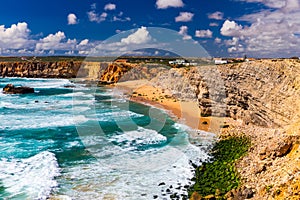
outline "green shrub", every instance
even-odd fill
[[[237,188],[240,184],[240,178],[238,173],[235,167],[235,161],[241,157],[246,154],[251,144],[249,138],[243,137],[231,137],[226,139],[218,141],[215,145],[212,150],[213,161],[209,163],[204,163],[200,166],[196,168],[195,176],[192,180],[196,182],[188,190],[189,196],[191,196],[193,192],[197,191],[200,195],[205,196],[212,194],[215,196],[216,192],[219,198],[223,198],[226,193],[231,190]]]

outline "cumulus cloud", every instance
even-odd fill
[[[35,38],[40,37],[36,35],[34,36],[30,34],[31,32],[29,28],[28,29],[28,24],[24,22],[21,22],[16,24],[12,24],[11,27],[6,28],[4,25],[0,25],[0,55],[27,55],[38,54],[42,55],[53,54],[57,51],[63,52],[71,54],[77,54],[81,51],[89,52],[87,51],[97,44],[98,42],[90,43],[88,39],[83,40],[79,42],[75,39],[71,39],[67,38],[64,32],[60,31],[53,34],[50,34],[45,37],[34,39]]]
[[[184,6],[184,2],[183,4],[182,0],[157,0],[156,3],[157,8],[160,9],[165,9],[171,7],[175,7],[175,8],[179,7],[183,7]]]
[[[192,19],[194,15],[193,13],[189,12],[180,12],[179,16],[175,17],[175,21],[178,22],[187,22],[192,21]]]
[[[68,24],[71,25],[77,24],[77,16],[75,14],[71,13],[67,16]]]
[[[225,36],[230,36],[239,35],[241,30],[244,28],[240,25],[239,25],[234,21],[226,20],[223,24],[221,30],[221,34]]]
[[[151,36],[150,36],[149,32],[146,27],[142,27],[140,28],[135,32],[127,37],[122,39],[121,42],[121,43],[126,44],[143,44],[149,42],[151,40]]]
[[[44,38],[39,41],[36,45],[36,50],[45,50],[60,49],[61,47],[61,41],[66,38],[64,32],[58,31],[58,32],[54,34],[50,34]]]
[[[208,14],[208,17],[209,19],[222,20],[224,16],[224,13],[218,11],[210,14]]]
[[[181,26],[179,32],[180,35],[183,35],[183,40],[189,40],[193,38],[189,35],[188,34],[188,27],[186,26]]]
[[[116,4],[109,3],[104,6],[104,10],[115,10],[116,8]]]
[[[0,48],[14,49],[18,49],[27,47],[31,42],[29,39],[30,29],[29,31],[27,23],[23,22],[15,24],[12,24],[10,28],[5,28],[4,24],[0,26]]]
[[[106,20],[106,19],[108,15],[106,12],[104,12],[100,15],[98,14],[93,10],[91,11],[90,11],[86,14],[88,14],[89,21],[91,22],[95,22],[99,23]]]
[[[213,35],[212,30],[211,32],[208,28],[207,30],[196,30],[195,33],[195,37],[204,38],[212,38],[212,33]]]
[[[300,47],[300,20],[299,22],[300,14],[299,0],[284,0],[280,1],[276,0],[272,3],[266,0],[267,1],[259,1],[267,6],[274,8],[273,10],[268,9],[255,13],[245,15],[236,20],[244,21],[251,25],[242,27],[242,26],[233,21],[225,21],[221,29],[221,33],[225,36],[232,37],[231,39],[225,41],[225,43],[228,47],[228,52],[235,53],[245,52],[259,57],[288,57],[292,55],[300,55],[299,45]],[[258,2],[258,0],[254,1]]]
[[[79,45],[83,46],[88,44],[89,42],[89,40],[87,39],[82,40],[79,44]]]

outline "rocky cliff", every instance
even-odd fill
[[[186,69],[172,69],[165,73],[161,73],[153,80],[153,84],[168,90],[179,99],[184,100],[192,100],[198,102],[202,116],[226,116],[226,122],[230,124],[229,128],[221,129],[219,136],[221,137],[245,135],[251,138],[252,144],[248,154],[243,158],[237,162],[237,169],[240,173],[242,180],[242,187],[229,192],[226,196],[227,199],[245,199],[245,191],[251,192],[252,199],[300,199],[300,125],[300,61],[291,59],[274,59],[272,60],[260,60],[249,62],[212,66],[197,67]]]
[[[257,61],[215,66],[211,66],[195,67],[187,69],[172,69],[167,72],[161,73],[153,80],[153,84],[171,91],[172,94],[182,100],[191,100],[198,101],[202,116],[227,116],[236,119],[242,119],[247,124],[253,124],[265,127],[283,127],[300,118],[296,113],[300,113],[299,106],[294,105],[299,102],[300,94],[299,90],[300,86],[300,61],[296,60],[259,60]]]
[[[81,62],[77,61],[78,62],[71,62],[73,61],[66,62],[60,61],[62,62],[1,62],[0,65],[0,76],[5,77],[18,77],[41,78],[71,78],[76,77],[77,72],[81,65]]]
[[[111,63],[103,70],[99,79],[99,83],[102,84],[113,84],[118,82],[122,82],[132,80],[138,80],[145,79],[150,80],[156,76],[160,72],[164,72],[168,71],[165,66],[156,64],[141,64],[121,63]]]

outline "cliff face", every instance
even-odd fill
[[[294,113],[300,113],[299,106],[294,106],[300,100],[300,62],[296,60],[264,60],[258,61],[216,66],[193,67],[188,70],[182,69],[172,69],[167,73],[162,73],[153,80],[154,84],[169,90],[178,98],[184,100],[194,100],[198,101],[202,116],[227,116],[236,119],[241,119],[247,124],[253,124],[268,127],[283,127],[300,118]]]
[[[39,78],[72,78],[76,77],[78,70],[80,67],[82,62],[66,62],[60,61],[62,62],[1,62],[0,65],[0,76],[5,77],[18,77]]]
[[[170,91],[178,98],[182,100],[193,100],[198,102],[201,111],[201,115],[208,116],[228,116],[232,118],[225,120],[230,126],[220,131],[220,137],[235,136],[246,135],[251,138],[251,147],[247,155],[236,163],[237,169],[240,173],[242,181],[241,187],[226,194],[226,199],[245,199],[243,195],[249,191],[254,195],[252,199],[300,199],[300,186],[299,182],[300,178],[300,105],[300,60],[259,60],[257,61],[216,66],[195,67],[188,70],[184,69],[172,69],[166,73],[161,73],[152,82],[157,86],[162,87]]]
[[[99,79],[99,83],[102,84],[112,84],[114,83],[127,81],[134,80],[138,80],[145,79],[149,80],[156,76],[160,72],[164,71],[166,73],[167,69],[161,65],[150,65],[152,64],[145,65],[141,64],[121,63],[111,63],[103,70]]]

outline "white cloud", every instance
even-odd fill
[[[41,37],[41,35],[31,35],[27,23],[23,22],[22,23],[12,24],[11,27],[6,28],[4,25],[0,25],[0,55],[33,55],[31,54],[40,55],[54,54],[58,51],[65,53],[69,53],[76,54],[80,51],[84,52],[83,51],[87,52],[99,42],[96,42],[90,43],[88,39],[83,40],[79,42],[75,39],[71,39],[67,38],[64,32],[60,31],[53,34],[50,34],[45,37],[36,39],[31,39],[34,38]]]
[[[222,41],[222,39],[221,39],[217,37],[216,37],[214,41],[216,44],[220,44]]]
[[[14,24],[11,25],[11,27],[7,28],[3,25],[0,26],[0,48],[15,49],[19,49],[23,47],[23,48],[28,46],[31,42],[29,39],[30,29],[29,31],[27,23],[23,22],[22,23]]]
[[[244,21],[251,25],[242,27],[233,21],[228,21],[224,23],[221,29],[221,34],[232,37],[230,40],[226,40],[224,44],[228,46],[228,51],[232,53],[245,53],[260,57],[289,57],[295,55],[300,55],[300,20],[299,22],[300,14],[299,0],[284,0],[280,1],[276,0],[271,3],[271,1],[261,1],[255,0],[255,2],[259,2],[273,8],[272,10],[266,9],[256,13],[245,15],[236,20]],[[250,3],[250,0],[246,1]]]
[[[120,21],[124,22],[127,21],[131,21],[131,19],[132,18],[128,17],[123,18],[115,16],[113,17],[113,21]]]
[[[146,27],[142,27],[137,30],[137,31],[125,38],[121,39],[121,43],[126,44],[143,44],[149,42],[151,40],[151,36],[150,36],[149,32]]]
[[[215,22],[211,23],[210,22],[209,26],[214,27],[216,27],[220,25],[217,23],[213,23]]]
[[[65,33],[60,31],[55,34],[50,34],[46,37],[40,40],[36,45],[36,50],[48,50],[57,49],[61,49],[61,45],[62,45],[61,41],[66,38]]]
[[[68,22],[68,25],[72,25],[77,24],[77,16],[75,14],[71,13],[70,13],[67,18]]]
[[[181,26],[179,32],[177,32],[181,35],[183,35],[183,40],[189,40],[193,38],[189,35],[188,34],[188,27],[186,26]]]
[[[98,14],[93,10],[91,11],[90,11],[86,14],[88,14],[89,21],[94,22],[100,23],[101,22],[106,20],[107,14],[108,13],[104,12],[100,15]]]
[[[213,35],[212,30],[211,32],[208,28],[207,30],[196,30],[195,33],[195,37],[204,38],[212,38],[212,33]]]
[[[178,22],[187,22],[192,21],[192,19],[194,15],[193,13],[187,12],[180,12],[179,16],[175,17],[175,21]]]
[[[116,8],[116,4],[109,3],[104,6],[104,10],[115,10]]]
[[[222,20],[224,16],[224,13],[218,11],[210,14],[208,14],[208,17],[209,19]]]
[[[82,40],[79,44],[79,45],[83,46],[88,44],[89,42],[89,40],[87,39]]]
[[[286,0],[241,0],[239,1],[244,1],[250,3],[261,3],[271,8],[281,8],[285,6],[286,2]]]
[[[183,4],[182,0],[157,0],[156,3],[157,8],[160,9],[165,9],[171,7],[182,7],[184,6],[184,2]]]
[[[240,25],[239,25],[234,21],[226,20],[223,24],[221,30],[221,34],[225,36],[232,36],[239,35],[239,32],[244,28]]]

